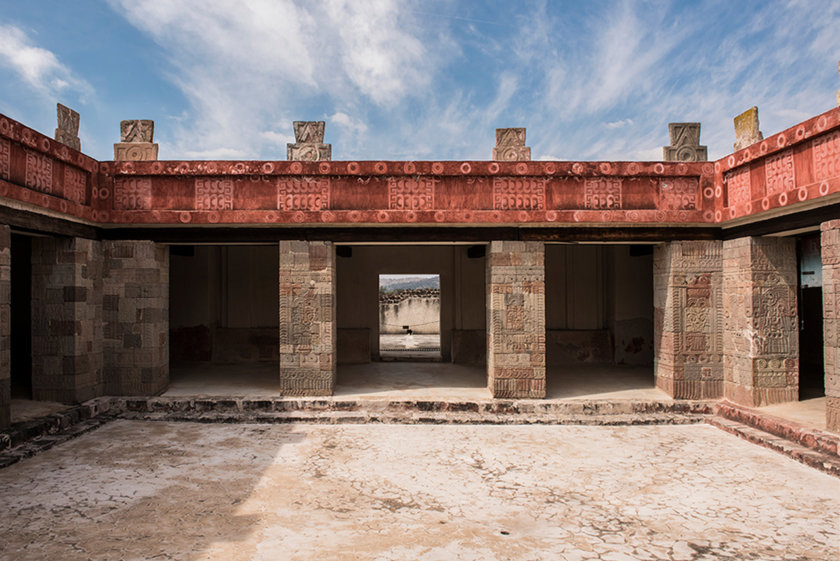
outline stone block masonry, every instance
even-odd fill
[[[546,365],[545,352],[546,335],[545,326],[545,255],[543,242],[495,241],[490,244],[487,266],[488,360],[488,386],[494,398],[544,398]]]
[[[102,394],[104,389],[102,342],[102,250],[100,241],[77,238],[32,238],[32,295],[31,302],[32,340],[32,390],[34,399],[69,403],[80,402]]]
[[[654,256],[654,368],[656,385],[675,399],[711,399],[723,396],[723,330],[722,241],[678,241],[656,246]]]
[[[824,357],[826,404],[826,424],[828,430],[840,432],[840,220],[834,220],[821,224],[821,237],[823,269],[822,273],[823,285],[822,289],[824,322]]]
[[[798,400],[798,343],[797,268],[795,240],[786,238],[750,237],[723,241],[723,278],[725,299],[724,346],[724,396],[734,402],[746,406],[758,406]]]
[[[11,238],[9,225],[0,225],[0,429],[8,427],[10,423],[10,330],[11,256]]]
[[[153,395],[164,390],[169,380],[168,330],[169,326],[169,248],[149,241],[107,241],[102,243],[104,256],[102,305],[104,325],[103,340],[105,390],[108,395]]]
[[[280,394],[292,396],[318,396],[331,395],[335,384],[336,370],[336,353],[335,252],[332,242],[280,241],[279,246],[279,324]]]

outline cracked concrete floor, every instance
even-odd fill
[[[840,481],[706,425],[601,427],[575,426],[357,425],[218,425],[118,420],[95,431],[0,471],[0,499],[5,515],[0,521],[0,560],[275,560],[279,559],[450,560],[718,560],[836,560],[840,547]]]

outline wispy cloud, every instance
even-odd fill
[[[72,91],[83,96],[91,94],[94,90],[86,81],[78,77],[66,66],[59,59],[53,52],[38,46],[22,29],[13,25],[0,25],[0,64],[10,69],[33,90],[43,95],[55,98],[67,91]]]

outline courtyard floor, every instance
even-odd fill
[[[840,549],[840,480],[706,425],[595,427],[584,426],[364,425],[279,425],[178,423],[119,420],[0,471],[0,501],[7,515],[0,519],[0,559],[7,560],[303,560],[638,560],[835,560]]]

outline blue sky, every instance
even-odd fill
[[[97,159],[111,159],[121,119],[154,118],[161,159],[284,159],[294,120],[326,120],[326,141],[333,144],[333,159],[490,159],[495,127],[525,126],[533,159],[594,160],[661,160],[661,146],[668,143],[668,121],[699,121],[712,160],[732,151],[732,117],[757,104],[763,133],[772,134],[836,105],[835,91],[840,89],[840,2],[835,0],[682,2],[596,1],[592,2],[411,0],[168,0],[0,0],[0,111],[52,137],[57,100],[81,112],[82,150]]]

